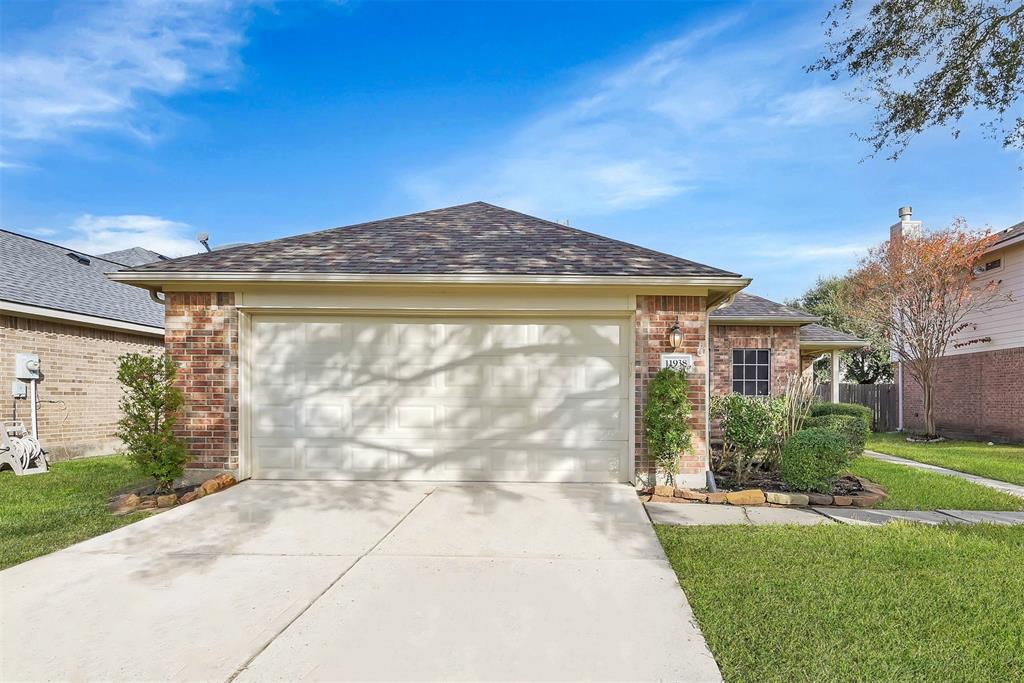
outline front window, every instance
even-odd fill
[[[745,395],[756,396],[768,396],[770,392],[770,349],[732,349],[732,386],[733,392]]]

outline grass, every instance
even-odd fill
[[[727,681],[1024,681],[1024,528],[983,525],[930,527],[923,525],[896,524],[883,527],[833,525],[814,527],[677,527],[657,526],[657,533]]]
[[[867,448],[875,451],[1005,482],[1024,485],[1024,445],[998,445],[988,446],[985,442],[963,441],[946,441],[933,444],[907,442],[904,434],[889,433],[885,434],[872,434],[867,443]]]
[[[963,510],[997,510],[1001,511],[1024,510],[1024,499],[1020,498],[955,477],[917,469],[902,465],[883,462],[862,455],[854,461],[849,469],[855,474],[866,478],[885,487],[890,496],[875,507],[887,509],[918,510],[952,509]]]
[[[54,551],[141,519],[144,513],[115,517],[106,509],[107,499],[113,491],[144,482],[125,457],[110,456],[52,463],[50,473],[18,477],[8,470],[0,472],[0,552],[0,569],[5,568]]]

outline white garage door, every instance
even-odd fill
[[[251,438],[252,475],[258,478],[626,482],[631,378],[627,366],[626,321],[609,319],[545,318],[413,318],[294,316],[254,316],[251,339]]]

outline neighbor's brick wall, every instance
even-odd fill
[[[979,352],[943,357],[939,361],[935,394],[936,431],[945,436],[1008,442],[1024,442],[1024,346],[1018,348]],[[907,431],[922,432],[924,428],[922,394],[919,384],[904,370],[904,426]]]
[[[38,384],[38,420],[40,441],[51,459],[111,453],[121,446],[114,433],[120,416],[117,404],[122,394],[116,379],[117,359],[125,353],[159,351],[163,340],[155,337],[0,314],[0,420],[11,420],[16,408],[18,419],[30,425],[30,405],[28,400],[13,400],[10,390],[14,375],[15,358],[18,353],[35,353],[40,356],[43,378]]]
[[[637,296],[635,355],[635,388],[636,392],[635,415],[635,459],[636,473],[651,478],[654,472],[653,464],[646,457],[643,423],[643,408],[646,403],[648,382],[660,370],[660,354],[676,351],[670,347],[669,330],[678,322],[684,333],[684,342],[678,352],[693,354],[696,369],[689,376],[689,397],[693,406],[693,412],[690,422],[693,432],[693,449],[680,457],[680,475],[702,475],[707,468],[708,456],[706,434],[706,410],[707,368],[706,358],[699,355],[700,345],[705,342],[707,320],[705,297],[661,296]]]
[[[237,471],[238,467],[238,316],[233,293],[210,293],[172,292],[167,294],[165,327],[167,351],[178,365],[178,385],[185,394],[185,408],[175,432],[185,440],[191,457],[188,468]]]
[[[712,369],[711,396],[731,394],[732,366],[732,349],[771,349],[771,380],[770,387],[772,395],[778,395],[784,392],[788,375],[800,373],[801,369],[798,326],[711,325],[710,330],[710,353]]]

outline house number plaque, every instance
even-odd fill
[[[692,372],[694,368],[694,360],[692,354],[682,353],[665,353],[660,355],[660,367],[663,369],[667,368],[676,371]]]

